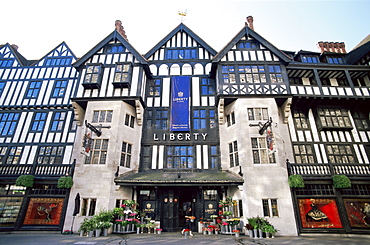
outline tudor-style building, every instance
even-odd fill
[[[165,231],[175,231],[184,226],[184,214],[206,219],[218,212],[217,203],[229,195],[235,200],[234,215],[242,217],[245,223],[248,217],[265,217],[278,229],[280,235],[294,235],[304,232],[327,232],[344,233],[369,232],[369,174],[369,109],[365,106],[369,101],[369,41],[346,54],[341,43],[322,43],[323,53],[301,51],[297,53],[279,50],[253,30],[253,25],[246,26],[218,53],[182,23],[143,56],[138,53],[128,41],[118,21],[115,30],[73,65],[80,73],[78,88],[72,99],[78,126],[73,156],[76,161],[74,181],[69,200],[74,200],[78,193],[81,198],[81,209],[74,220],[74,202],[69,202],[64,229],[77,228],[83,219],[102,209],[112,209],[120,205],[124,199],[134,199],[147,215],[160,222]],[[345,174],[352,180],[352,188],[334,189],[331,177],[336,174]],[[288,175],[301,174],[305,182],[305,188],[289,188]]]
[[[72,107],[70,99],[75,92],[78,74],[71,64],[77,60],[67,45],[63,42],[39,60],[27,60],[19,53],[16,45],[0,45],[0,184],[0,230],[30,230],[35,229],[62,230],[69,193],[69,189],[56,187],[59,177],[68,175],[72,177],[74,164],[71,158],[76,129]],[[34,183],[32,187],[15,186],[16,180],[21,175],[34,175]]]

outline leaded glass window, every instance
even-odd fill
[[[253,160],[254,164],[261,164],[276,163],[275,156],[275,152],[270,150],[267,143],[266,137],[257,137],[255,138],[251,138]]]
[[[194,164],[195,160],[194,155],[194,147],[192,146],[167,146],[167,162],[166,167],[169,168],[178,169],[195,168]]]

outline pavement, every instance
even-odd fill
[[[144,245],[173,244],[180,245],[191,244],[232,245],[271,245],[269,244],[280,245],[290,244],[299,245],[361,245],[370,244],[370,235],[317,234],[313,234],[305,236],[283,237],[267,238],[250,238],[249,236],[241,235],[237,238],[233,235],[205,235],[197,233],[187,239],[179,232],[162,232],[162,234],[110,234],[105,237],[93,237],[79,236],[79,234],[73,234],[65,235],[55,232],[20,231],[16,232],[0,232],[0,244],[3,245],[86,245]]]

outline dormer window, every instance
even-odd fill
[[[126,63],[122,64],[116,64],[115,69],[115,74],[113,84],[115,88],[128,88],[130,85],[131,77],[131,73],[132,67],[130,63]]]
[[[327,57],[327,62],[333,64],[344,64],[343,58],[341,57],[329,57],[331,56]]]
[[[305,63],[319,63],[319,60],[317,56],[309,55],[302,55],[301,57],[301,61]]]
[[[102,77],[102,65],[100,64],[91,64],[89,65],[88,66],[87,64],[85,77],[82,85],[86,88],[89,89],[96,89],[100,88]]]

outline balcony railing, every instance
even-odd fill
[[[19,175],[23,175],[30,174],[36,177],[58,177],[66,175],[74,176],[73,175],[75,163],[74,161],[72,164],[55,164],[45,165],[27,164],[5,165],[0,165],[0,177],[18,177]]]
[[[301,175],[307,177],[329,177],[333,175],[345,175],[349,177],[353,177],[360,176],[358,177],[370,176],[370,164],[339,164],[335,163],[305,164],[294,164],[287,162],[288,174],[293,176],[294,174]]]

